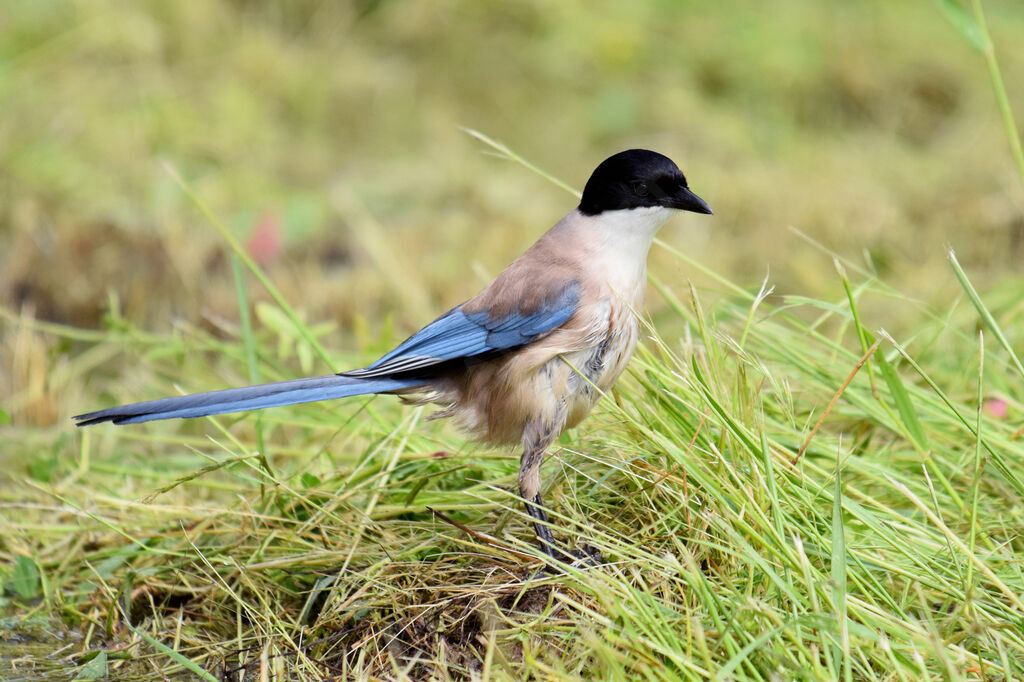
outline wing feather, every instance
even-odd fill
[[[459,305],[425,327],[375,362],[365,368],[342,373],[346,376],[371,377],[409,373],[459,359],[469,359],[508,351],[527,344],[542,337],[568,321],[579,308],[582,288],[578,281],[572,281],[547,297],[531,311],[518,310],[495,317],[489,311],[466,312]]]

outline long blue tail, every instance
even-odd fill
[[[260,385],[148,401],[121,406],[75,416],[78,427],[109,421],[119,425],[175,418],[189,418],[308,402],[312,402],[365,394],[379,393],[423,386],[430,381],[420,378],[399,379],[386,377],[362,378],[337,375],[326,375]]]

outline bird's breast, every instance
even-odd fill
[[[638,323],[631,307],[621,302],[610,301],[606,331],[593,346],[568,354],[564,361],[573,368],[567,382],[565,399],[569,408],[567,427],[573,426],[586,416],[603,393],[608,392],[625,369],[636,345],[638,334]]]

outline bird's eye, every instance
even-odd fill
[[[633,189],[636,195],[642,197],[646,197],[649,192],[647,184],[643,182],[633,182]]]

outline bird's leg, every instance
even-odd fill
[[[519,478],[520,493],[528,513],[534,520],[534,528],[542,551],[553,559],[570,564],[578,559],[585,559],[591,563],[601,563],[600,555],[595,549],[585,546],[582,551],[567,553],[559,548],[553,536],[540,493],[540,470],[545,454],[564,424],[564,407],[556,419],[530,422],[525,431],[523,441],[524,449],[521,459]]]
[[[534,527],[542,551],[554,559],[562,561],[571,560],[568,556],[558,548],[552,533],[540,494],[540,470],[546,453],[564,423],[564,408],[545,418],[535,419],[528,424],[523,435],[523,449],[518,480],[520,492],[528,513],[534,520]]]

